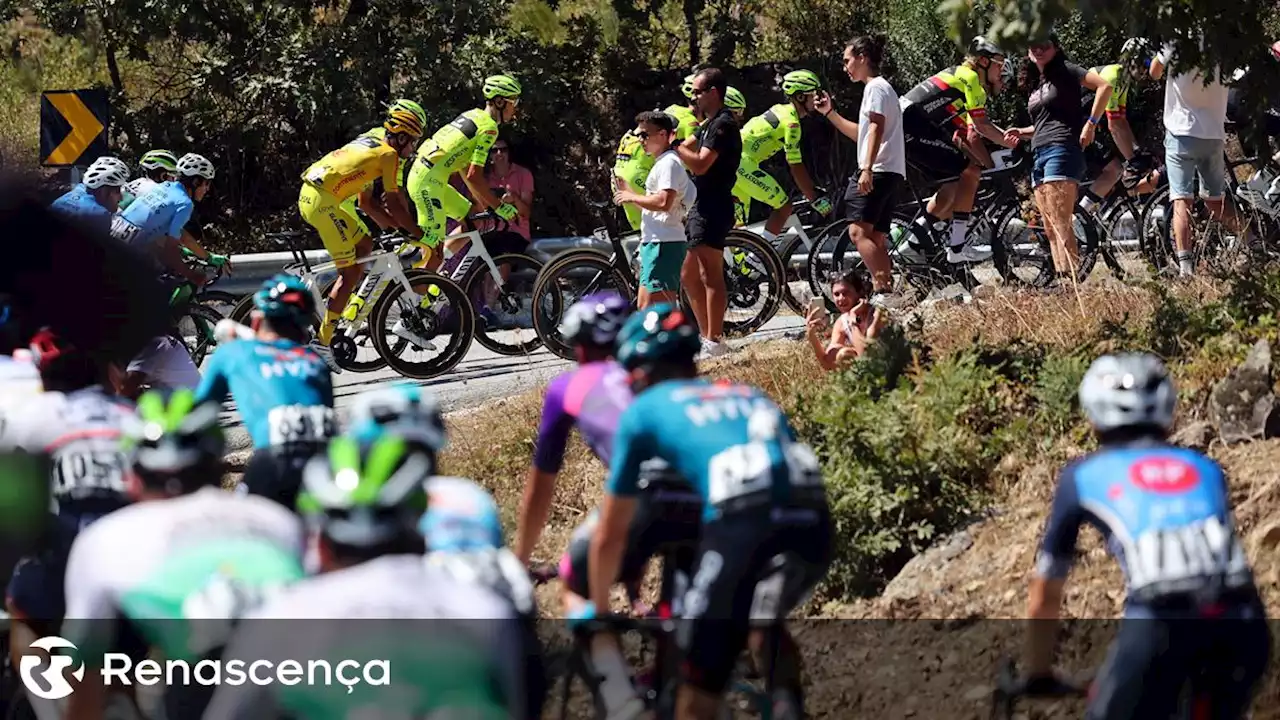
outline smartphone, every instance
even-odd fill
[[[817,310],[821,309],[825,310],[826,306],[825,300],[820,297],[814,297],[809,300],[809,310],[811,313]]]

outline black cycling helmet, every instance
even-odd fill
[[[993,42],[989,40],[984,36],[979,35],[974,37],[970,42],[968,48],[968,55],[974,57],[985,57],[991,59],[995,57],[1005,57],[1008,55]]]
[[[223,466],[222,459],[225,442],[219,419],[220,404],[214,403],[196,404],[193,391],[182,389],[168,394],[159,390],[148,391],[138,399],[137,412],[139,422],[130,427],[125,437],[125,444],[134,450],[133,469],[145,488],[175,495],[189,493],[208,485],[220,485]]]

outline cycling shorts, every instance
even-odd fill
[[[1197,700],[1208,703],[1214,717],[1233,718],[1244,717],[1269,660],[1271,639],[1264,609],[1256,596],[1234,606],[1228,603],[1214,611],[1214,617],[1198,617],[1195,611],[1173,613],[1173,618],[1129,617],[1123,619],[1106,659],[1095,680],[1085,718],[1089,720],[1109,720],[1121,718],[1191,717],[1195,714],[1175,711],[1184,700],[1180,691],[1188,682]]]
[[[614,175],[624,180],[638,192],[643,194],[648,175],[654,164],[654,159],[645,153],[634,156],[617,156],[614,168]],[[632,229],[639,230],[642,212],[640,208],[633,204],[625,204],[623,207]]]
[[[647,488],[638,495],[636,512],[628,531],[627,547],[622,563],[619,581],[628,587],[638,589],[650,558],[669,549],[673,551],[678,562],[678,570],[689,577],[696,543],[700,530],[701,500],[690,488],[673,483],[665,483]],[[589,549],[599,518],[599,511],[595,509],[573,533],[568,550],[561,560],[559,575],[566,588],[582,597],[589,597]]]
[[[410,170],[407,191],[416,209],[418,224],[424,235],[424,242],[433,249],[438,247],[446,236],[446,219],[462,220],[466,217],[472,206],[472,202],[448,183],[448,178],[440,178],[421,160],[416,160]]]
[[[729,512],[703,526],[692,584],[681,603],[677,639],[684,654],[682,680],[715,696],[723,693],[752,625],[772,626],[783,621],[789,612],[807,600],[814,587],[825,575],[832,559],[832,524],[828,507],[824,500],[775,508],[769,502]]]
[[[303,469],[309,460],[324,449],[323,445],[296,444],[281,448],[259,448],[255,450],[249,460],[237,491],[243,494],[258,495],[274,501],[291,510],[295,511],[297,498],[302,482]]]
[[[757,200],[776,210],[787,203],[789,196],[779,182],[759,167],[758,161],[744,154],[741,159],[732,193],[735,199],[735,215],[738,223],[745,226],[749,213],[751,201]]]
[[[369,236],[362,223],[333,196],[309,184],[304,184],[301,189],[298,202],[299,211],[303,219],[318,231],[324,247],[337,267],[341,269],[352,266],[357,256],[357,245]]]
[[[916,105],[910,105],[902,112],[902,124],[904,135],[904,147],[908,162],[916,167],[931,181],[957,177],[970,165],[970,159],[953,143],[951,130],[942,128],[930,121],[923,109]]]

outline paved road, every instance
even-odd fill
[[[433,379],[415,382],[432,390],[447,413],[479,405],[490,399],[514,395],[546,382],[570,366],[570,362],[563,360],[542,349],[526,357],[506,357],[491,352],[474,342],[466,358],[450,373]],[[386,369],[376,372],[360,374],[345,372],[335,376],[335,403],[342,421],[355,395],[371,388],[401,378],[393,370]],[[750,338],[731,341],[731,345],[738,347],[749,343],[778,338],[785,332],[802,326],[802,319],[790,314],[779,314]],[[228,444],[231,451],[248,449],[250,442],[233,408],[223,414],[223,423],[228,429]]]

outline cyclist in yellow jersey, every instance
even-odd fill
[[[1016,147],[1006,139],[1003,130],[992,123],[986,113],[987,96],[999,93],[1008,80],[1005,65],[1006,53],[985,38],[979,35],[971,41],[965,61],[961,65],[944,70],[923,81],[902,98],[904,144],[908,162],[920,168],[935,179],[959,176],[959,180],[941,186],[918,222],[927,226],[950,217],[951,225],[948,259],[952,263],[981,262],[990,257],[990,249],[981,250],[966,244],[968,225],[983,167],[994,165],[982,138],[1006,147]]]
[[[615,158],[614,172],[617,188],[637,192],[643,191],[649,172],[654,165],[655,159],[644,151],[643,143],[634,133],[633,129],[627,131],[620,141]],[[677,118],[676,141],[682,141],[691,135],[697,127],[699,122],[697,117],[690,105],[673,104],[662,111]],[[641,210],[633,204],[623,205],[629,224],[634,231],[640,229]],[[681,90],[691,105],[693,100],[692,93],[692,75],[685,77]]]
[[[405,110],[413,113],[423,127],[426,127],[427,120],[425,112],[419,104],[413,101],[405,99],[397,99],[388,108],[388,113],[398,110]],[[363,219],[357,212],[357,196],[353,196],[343,201],[342,208],[357,219],[359,229],[366,234],[372,235]],[[374,138],[378,140],[384,140],[386,132],[384,125],[380,124],[359,135],[360,138]],[[407,183],[406,175],[410,158],[400,157],[398,161],[398,177],[403,188]]]
[[[1137,152],[1136,135],[1127,118],[1127,91],[1148,74],[1148,67],[1157,50],[1144,38],[1130,38],[1123,46],[1121,63],[1091,68],[1115,88],[1106,106],[1106,122],[1112,137],[1113,147],[1109,151],[1101,141],[1096,141],[1086,149],[1086,156],[1093,166],[1106,163],[1090,186],[1083,190],[1080,205],[1091,212],[1113,189],[1129,161],[1133,161]],[[1141,158],[1128,168],[1133,171],[1133,193],[1140,194],[1151,192],[1158,177],[1153,171],[1147,178],[1148,163]]]
[[[485,167],[490,149],[497,138],[499,124],[514,121],[522,90],[519,82],[508,74],[487,77],[482,88],[486,107],[464,112],[422,144],[409,172],[408,191],[417,210],[417,222],[423,233],[423,243],[433,251],[444,240],[447,217],[457,220],[465,218],[473,203],[448,183],[452,175],[459,174],[479,206],[493,209],[501,219],[510,220],[518,216],[518,208],[510,203],[502,203],[485,180]],[[426,259],[426,267],[433,270],[439,267],[443,254],[433,252]]]
[[[320,342],[327,346],[332,338],[334,326],[352,291],[362,279],[364,267],[355,263],[357,257],[370,254],[372,239],[355,216],[342,207],[343,201],[356,196],[358,207],[381,227],[415,228],[416,224],[400,189],[398,159],[411,156],[424,128],[414,114],[404,110],[391,111],[385,125],[386,138],[361,137],[330,153],[306,170],[299,198],[299,209],[303,218],[316,229],[339,272],[339,278],[331,291],[319,333]],[[377,179],[383,182],[385,209],[373,199],[373,185]]]
[[[738,224],[745,224],[752,199],[762,201],[773,209],[762,234],[767,241],[773,241],[792,212],[788,194],[779,183],[758,165],[783,149],[793,178],[805,197],[810,200],[813,208],[823,216],[829,215],[833,209],[828,199],[818,197],[815,187],[803,163],[801,144],[801,118],[814,111],[818,100],[823,94],[820,78],[810,70],[798,70],[785,74],[782,83],[782,89],[789,102],[775,105],[763,114],[749,120],[741,129],[742,154],[733,191]]]

